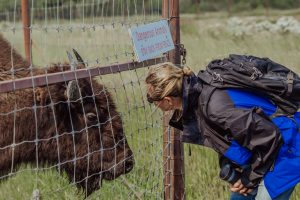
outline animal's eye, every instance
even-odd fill
[[[86,116],[87,120],[91,122],[97,121],[97,115],[94,113],[87,113]]]

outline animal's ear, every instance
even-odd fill
[[[69,82],[66,89],[65,93],[65,97],[71,101],[75,101],[79,99],[80,97],[80,91],[79,86],[76,81],[77,80],[71,80],[73,81],[69,81]]]
[[[83,64],[86,68],[86,66],[82,58],[79,54],[74,48],[73,51],[73,52],[79,64]]]

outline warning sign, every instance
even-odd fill
[[[138,26],[130,29],[129,30],[134,46],[134,50],[135,52],[136,58],[139,62],[156,57],[160,55],[173,49],[174,49],[174,44],[172,39],[167,21],[168,20],[163,20],[156,22]]]

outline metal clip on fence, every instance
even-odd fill
[[[186,49],[185,49],[183,44],[179,44],[179,48],[180,54],[182,57],[182,64],[185,65],[186,63],[186,57],[187,53]]]
[[[135,61],[135,54],[136,53],[132,52],[132,63],[136,62]]]

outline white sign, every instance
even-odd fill
[[[157,22],[146,24],[147,25],[142,25],[129,29],[130,34],[134,45],[134,49],[136,57],[139,62],[156,57],[164,53],[173,49],[174,49],[174,46],[167,21],[168,20],[162,20]]]

